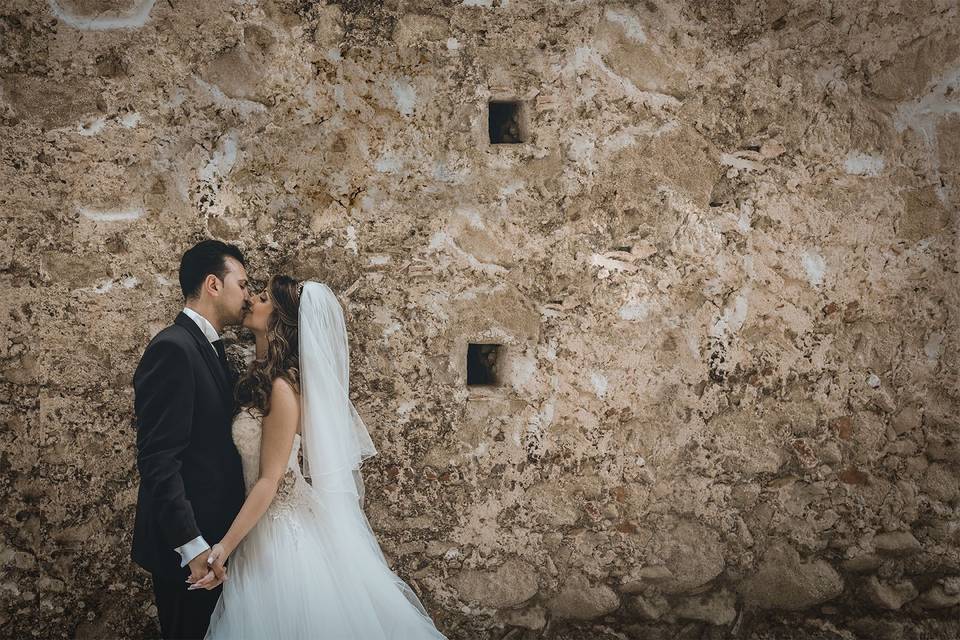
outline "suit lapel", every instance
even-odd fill
[[[193,337],[197,343],[200,352],[211,372],[220,390],[223,401],[228,408],[232,408],[232,390],[227,375],[213,347],[198,325],[187,315],[182,312],[175,318],[175,323],[185,328]]]

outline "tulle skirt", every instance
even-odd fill
[[[212,615],[206,640],[276,639],[281,640],[395,640],[446,639],[436,628],[412,589],[389,568],[361,509],[347,503],[330,505],[332,500],[357,501],[355,496],[335,496],[316,492],[300,478],[295,499],[283,504],[274,503],[238,547],[228,562],[228,578]],[[338,519],[329,517],[334,511]]]

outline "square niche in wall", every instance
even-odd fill
[[[527,142],[528,137],[528,129],[526,107],[525,102],[518,100],[491,100],[488,104],[488,127],[490,144],[515,144]]]
[[[500,384],[499,365],[504,353],[503,346],[499,344],[469,343],[467,351],[467,386],[496,386]]]

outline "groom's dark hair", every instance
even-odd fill
[[[199,242],[185,252],[181,258],[179,272],[179,281],[184,298],[189,299],[198,295],[203,282],[208,275],[213,274],[223,281],[227,271],[226,266],[226,257],[232,257],[246,267],[244,256],[238,247],[218,240],[209,239]]]

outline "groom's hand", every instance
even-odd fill
[[[207,561],[211,551],[208,547],[207,549],[194,558],[188,563],[191,573],[187,581],[192,585],[199,581],[207,575],[209,568]]]
[[[205,576],[200,580],[194,583],[190,588],[204,588],[209,590],[215,588],[221,584],[226,580],[226,575],[225,562],[228,557],[221,543],[215,544],[207,557],[206,563],[208,570]]]

